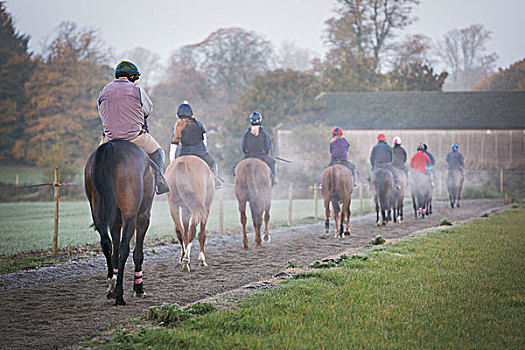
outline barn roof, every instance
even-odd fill
[[[338,125],[344,128],[362,129],[525,129],[525,92],[348,92],[342,93],[324,92],[315,98],[321,107],[318,115],[315,119],[329,125]]]

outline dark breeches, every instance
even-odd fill
[[[268,155],[264,154],[259,154],[261,155],[254,155],[256,156],[250,155],[245,155],[244,159],[245,158],[256,158],[260,159],[266,163],[270,168],[272,176],[275,176],[276,170],[275,168],[276,162],[277,161]]]
[[[340,164],[348,168],[352,173],[353,174],[355,174],[356,168],[355,164],[347,160],[332,159],[328,164],[327,167],[338,164]]]
[[[197,155],[194,155],[200,158],[206,162],[206,164],[211,168],[209,169],[213,169],[215,165],[215,161],[211,155],[207,152],[206,153]]]

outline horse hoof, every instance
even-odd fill
[[[148,295],[144,292],[141,293],[135,292],[134,295],[135,298],[146,298],[147,296]]]
[[[206,267],[209,265],[204,261],[201,261],[200,264],[201,266]]]
[[[113,292],[107,292],[106,297],[108,300],[113,299],[114,297],[114,296]]]
[[[264,237],[264,241],[267,242],[269,242],[271,239],[269,235],[265,235]]]
[[[126,305],[126,303],[123,298],[124,297],[117,297],[115,303],[115,305]]]

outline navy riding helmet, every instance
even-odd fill
[[[184,101],[178,108],[177,112],[177,116],[180,118],[189,118],[193,116],[193,111],[191,107],[187,102],[188,101]]]
[[[251,125],[261,125],[263,120],[262,115],[258,112],[253,112],[250,116],[250,121]]]

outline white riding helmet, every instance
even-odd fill
[[[393,142],[394,145],[399,144],[397,145],[401,145],[402,141],[400,137],[399,136],[395,136],[397,137],[394,137]]]

